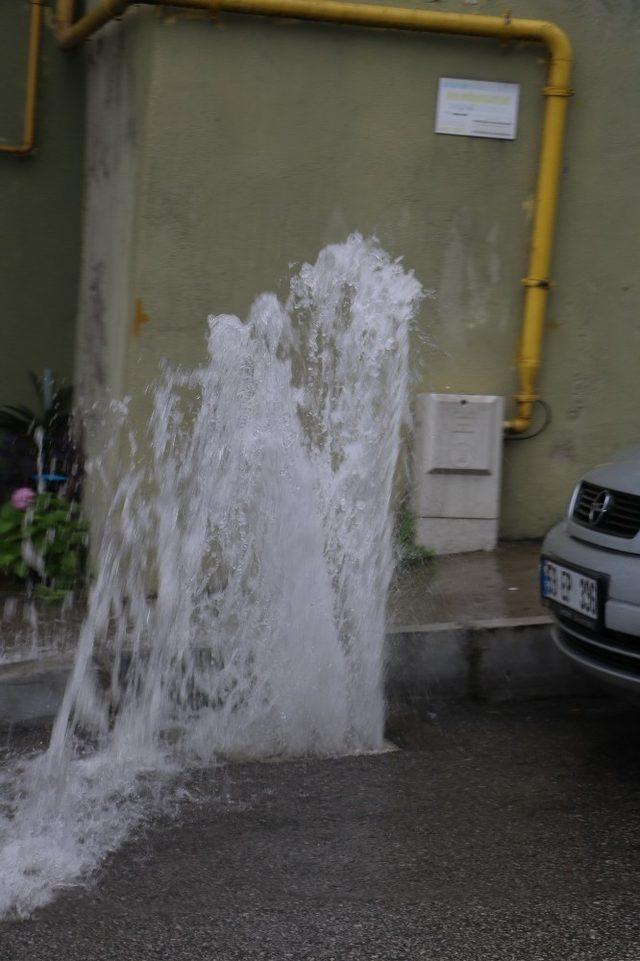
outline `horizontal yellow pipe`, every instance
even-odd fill
[[[0,153],[24,156],[32,152],[35,146],[36,113],[37,103],[38,83],[44,0],[31,0],[25,96],[23,123],[23,134],[21,143],[16,145],[0,145]]]
[[[74,0],[58,0],[56,19],[60,46],[75,47],[109,20],[123,13],[130,4],[143,2],[150,5],[197,9],[214,13],[218,11],[386,28],[455,34],[480,37],[529,40],[544,43],[549,49],[554,60],[571,63],[571,47],[565,33],[555,25],[545,21],[467,14],[446,13],[399,7],[345,2],[334,0],[103,0],[87,15],[73,24]],[[549,82],[560,82],[560,74],[557,79]]]
[[[505,423],[505,429],[520,434],[530,426],[534,404],[537,399],[535,384],[540,363],[560,174],[562,166],[563,142],[572,65],[572,49],[566,34],[557,25],[545,21],[467,14],[446,13],[438,11],[325,0],[141,0],[152,5],[199,9],[215,15],[220,11],[364,26],[539,42],[548,48],[551,58],[545,93],[547,97],[537,183],[528,273],[525,279],[524,311],[518,360],[519,386],[517,416]],[[73,24],[74,0],[57,0],[56,28],[59,45],[66,48],[76,46],[107,22],[122,13],[134,0],[103,0],[88,14]]]

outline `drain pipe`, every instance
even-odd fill
[[[549,276],[563,152],[563,144],[572,65],[572,50],[567,35],[556,25],[546,21],[466,14],[444,13],[436,11],[325,0],[141,0],[151,5],[198,9],[216,16],[220,11],[363,26],[514,40],[534,41],[545,45],[550,52],[550,66],[544,93],[546,100],[527,277],[523,281],[525,288],[523,317],[518,358],[519,391],[516,396],[517,415],[503,425],[508,434],[521,434],[530,427],[537,396],[535,386],[540,364],[548,293],[551,283]],[[101,0],[91,12],[74,23],[75,0],[58,0],[56,12],[56,34],[59,45],[65,49],[75,47],[110,20],[124,13],[127,7],[140,0]]]
[[[25,156],[31,153],[35,147],[35,133],[40,51],[42,30],[44,0],[31,0],[27,62],[26,82],[22,142],[16,145],[10,145],[0,144],[0,153],[5,153],[17,156]]]

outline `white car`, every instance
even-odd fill
[[[605,681],[640,693],[640,447],[627,451],[586,473],[574,490],[565,518],[549,532],[543,543],[541,562],[541,592],[544,603],[550,608],[554,623],[552,630],[556,646],[580,668]]]

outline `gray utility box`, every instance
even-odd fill
[[[499,513],[502,451],[503,398],[496,396],[451,394],[422,394],[417,396],[415,435],[414,511],[417,518],[417,542],[441,555],[494,549],[497,541]]]

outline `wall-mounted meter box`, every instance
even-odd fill
[[[417,541],[440,554],[494,549],[497,541],[501,477],[503,398],[495,396],[452,394],[423,394],[418,396],[416,405],[415,446],[414,508],[417,518]]]

